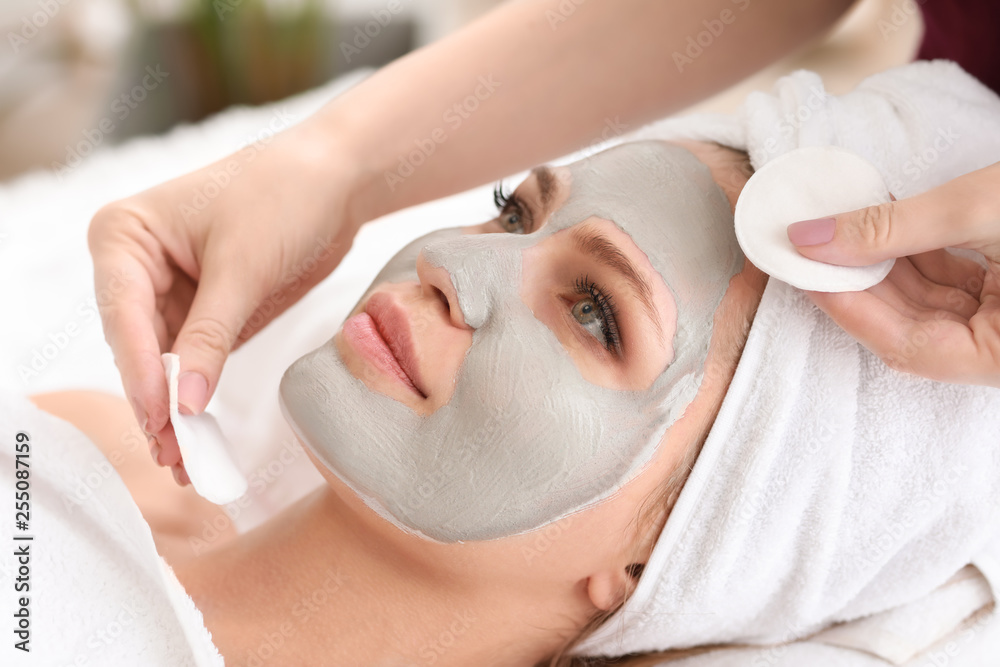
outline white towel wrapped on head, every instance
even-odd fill
[[[784,644],[830,627],[902,607],[930,595],[969,563],[979,566],[995,593],[1000,589],[993,539],[1000,533],[1000,390],[938,383],[892,371],[837,326],[801,292],[772,278],[763,296],[743,354],[717,419],[633,594],[622,609],[577,650],[584,655],[612,655],[718,644]],[[1000,99],[952,63],[916,63],[874,76],[846,96],[829,97],[817,75],[800,71],[779,81],[773,94],[753,93],[735,117],[697,116],[665,121],[625,138],[697,138],[747,150],[755,168],[798,146],[841,145],[876,164],[898,198],[913,195],[1000,159]],[[940,637],[925,636],[889,649],[875,641],[864,644],[861,629],[851,636],[894,665],[917,655]],[[835,664],[826,647],[813,653],[810,664]],[[915,335],[912,345],[927,344]]]

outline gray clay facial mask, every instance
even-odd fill
[[[646,140],[617,146],[568,166],[571,176],[569,198],[540,229],[530,234],[497,233],[466,236],[456,229],[437,231],[409,244],[386,265],[372,284],[416,280],[415,260],[421,249],[427,261],[448,271],[467,324],[474,328],[471,345],[462,363],[450,402],[424,417],[400,402],[373,391],[348,371],[332,341],[296,361],[285,373],[280,386],[281,407],[299,437],[323,463],[382,516],[407,531],[441,542],[495,539],[536,529],[605,499],[634,477],[652,458],[663,435],[693,399],[700,385],[712,332],[713,316],[733,276],[743,269],[743,257],[735,238],[729,201],[713,181],[708,168],[682,147]],[[522,251],[593,216],[609,220],[633,239],[673,294],[677,311],[672,360],[646,391],[604,388],[586,381],[554,333],[533,315],[520,296]]]

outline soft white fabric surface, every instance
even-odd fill
[[[707,653],[679,660],[661,663],[663,667],[797,667],[816,665],[820,667],[884,667],[897,663],[904,667],[996,667],[1000,641],[1000,623],[991,605],[972,614],[947,632],[936,636],[936,640],[927,639],[928,646],[906,662],[896,663],[879,657],[866,648],[856,649],[849,646],[824,643],[822,636],[762,647],[745,646],[720,648]],[[897,619],[892,616],[898,613],[905,616],[942,602],[941,597],[951,595],[948,584],[940,590],[901,608],[863,619],[871,622],[871,631],[879,635],[879,643],[884,645],[904,639],[903,645],[909,648],[907,638],[921,626],[925,626],[925,619]],[[968,588],[975,588],[980,583],[973,581],[961,594],[969,594]],[[838,627],[854,632],[853,622]],[[981,595],[987,592],[977,592],[972,595]]]
[[[17,597],[24,595],[30,599],[30,654],[16,649],[10,629],[0,649],[0,663],[7,665],[108,665],[142,665],[146,667],[221,667],[223,661],[204,626],[202,616],[157,552],[149,528],[117,473],[98,448],[73,426],[40,410],[23,397],[0,393],[0,433],[5,446],[0,449],[0,491],[12,513],[15,488],[15,437],[19,431],[29,434],[30,510],[28,531],[16,530],[12,516],[5,517],[0,530],[4,546],[0,554],[0,612],[11,627]],[[14,593],[14,578],[22,575],[14,552],[20,545],[29,545],[29,591]],[[30,536],[32,541],[14,541],[15,536]]]
[[[923,648],[932,645],[935,641],[952,635],[955,630],[978,612],[992,606],[993,594],[989,583],[976,567],[968,565],[931,593],[910,603],[852,621],[832,626],[810,637],[809,641],[851,648],[879,655],[896,664],[902,664],[921,653]]]
[[[808,636],[830,625],[883,612],[928,596],[968,563],[981,561],[995,593],[999,589],[989,543],[1000,526],[1000,390],[941,384],[893,372],[836,326],[799,291],[772,278],[764,294],[743,355],[717,419],[630,601],[580,651],[608,655],[722,643],[780,644]],[[1000,159],[1000,99],[950,62],[917,63],[871,77],[850,94],[837,98],[827,96],[817,75],[801,71],[779,81],[773,94],[752,94],[734,119],[692,117],[647,128],[640,136],[693,136],[747,149],[756,168],[795,146],[833,144],[849,148],[875,163],[899,198],[908,196]],[[863,659],[842,663],[843,651],[814,645],[795,647],[793,664],[865,664]],[[895,662],[917,654],[938,639],[926,634],[880,655]]]

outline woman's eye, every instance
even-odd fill
[[[575,319],[592,335],[601,342],[603,346],[607,347],[607,343],[605,333],[605,327],[598,304],[592,298],[588,296],[575,304],[572,309],[572,313]]]
[[[498,218],[500,224],[506,232],[511,233],[521,234],[525,233],[524,223],[522,214],[515,208],[510,210],[501,212]]]
[[[582,298],[573,305],[571,312],[575,320],[610,352],[618,356],[622,356],[622,352],[615,308],[610,297],[602,289],[587,278],[583,278],[576,281],[575,290]]]
[[[502,182],[494,186],[493,199],[499,213],[497,220],[504,231],[510,233],[523,234],[527,233],[523,202],[515,194],[504,192]]]

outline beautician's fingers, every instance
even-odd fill
[[[218,252],[207,254],[190,309],[170,350],[179,355],[181,367],[178,384],[178,403],[187,413],[200,414],[205,408],[216,387],[227,357],[237,344],[240,333],[248,319],[262,299],[252,284],[248,284],[235,258]]]
[[[162,336],[158,335],[161,345],[161,349],[172,349],[177,336],[181,329],[192,305],[197,288],[197,284],[184,274],[175,277],[168,294],[158,299],[157,304],[157,310],[161,313],[164,326]]]
[[[171,467],[171,470],[176,483],[180,486],[185,486],[190,484],[190,480],[182,464],[178,464]]]
[[[166,427],[154,435],[159,446],[159,454],[154,459],[160,466],[172,466],[182,461],[180,450],[172,424],[168,423]]]
[[[917,269],[910,258],[898,258],[886,280],[872,288],[873,292],[877,289],[897,290],[906,296],[914,304],[929,311],[942,311],[952,314],[966,322],[976,313],[980,305],[979,300],[959,288],[939,284],[929,279]]]
[[[948,311],[938,311],[936,316],[915,319],[907,316],[877,294],[874,289],[861,292],[829,293],[809,292],[811,299],[845,330],[894,369],[945,382],[968,383],[1000,387],[1000,296],[992,303],[984,303],[973,317],[965,323]]]
[[[788,227],[788,236],[803,256],[834,264],[865,265],[895,257],[907,262],[931,283],[949,286],[952,290],[927,289],[910,273],[895,271],[879,288],[856,294],[811,294],[813,300],[846,330],[893,367],[944,381],[1000,386],[1000,162],[948,182],[928,192],[909,198],[820,220],[794,223]],[[966,260],[930,252],[948,247],[975,249],[986,258],[986,270],[973,267]],[[930,310],[913,307],[920,303]]]
[[[328,130],[323,119],[292,126],[203,168],[106,206],[93,217],[88,238],[94,261],[96,288],[106,335],[138,422],[160,445],[160,460],[170,465],[181,459],[169,423],[169,404],[161,353],[171,351],[180,355],[179,400],[182,412],[201,413],[217,387],[224,361],[232,350],[284,311],[335,268],[349,248],[363,218],[350,206],[352,193],[367,183],[367,174],[349,154],[355,145]]]
[[[868,265],[890,258],[907,256],[945,247],[964,247],[978,250],[994,262],[1000,262],[1000,162],[953,180],[917,196],[817,220],[797,222],[788,226],[788,237],[803,256],[827,263],[854,266]]]
[[[111,348],[122,378],[125,394],[133,408],[137,422],[147,433],[154,434],[167,425],[169,419],[166,382],[160,357],[160,343],[157,330],[164,331],[163,323],[156,308],[156,286],[169,280],[169,270],[139,221],[132,215],[119,209],[103,209],[96,215],[89,230],[88,239],[95,266],[95,293],[104,327],[105,337]]]
[[[901,267],[895,267],[887,279],[865,291],[876,297],[904,318],[914,322],[926,322],[936,320],[945,319],[967,325],[969,319],[949,310],[933,307],[926,302],[926,291],[921,285],[915,288],[909,284],[905,276],[905,269]],[[906,260],[901,260],[896,264],[901,264]]]
[[[910,260],[916,269],[926,278],[940,285],[951,286],[962,290],[978,301],[986,271],[980,264],[969,259],[955,255],[944,249],[912,255]]]

